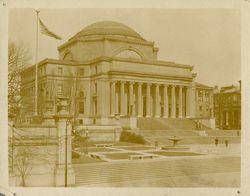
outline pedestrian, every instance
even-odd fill
[[[158,145],[158,141],[155,141],[155,147],[157,150]]]
[[[218,145],[218,138],[215,138],[215,144],[217,148]]]
[[[227,140],[225,140],[225,144],[227,148],[228,147],[229,141]]]

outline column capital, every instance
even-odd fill
[[[122,84],[124,84],[128,81],[125,81],[121,80],[120,83]]]
[[[161,84],[157,83],[154,83],[154,85],[159,87]]]
[[[143,85],[143,82],[136,82],[138,86],[141,85]]]
[[[148,82],[147,84],[146,82],[147,86],[151,86],[153,84],[151,83]]]
[[[133,85],[135,82],[136,81],[128,81],[130,82],[128,83]]]
[[[178,85],[179,88],[183,88],[185,86],[183,85]]]

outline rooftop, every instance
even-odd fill
[[[142,40],[144,40],[138,33],[129,27],[121,23],[112,21],[100,21],[102,22],[97,22],[90,25],[84,28],[79,32],[73,36],[70,40],[74,38],[79,38],[87,36],[98,35],[112,35],[128,37],[137,39]]]

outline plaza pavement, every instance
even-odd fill
[[[191,151],[197,152],[205,154],[200,156],[162,157],[150,160],[105,160],[110,162],[85,164],[75,164],[74,167],[76,175],[76,186],[114,187],[126,187],[133,186],[138,187],[142,186],[149,187],[234,187],[240,186],[240,144],[232,144],[227,147],[221,143],[217,147],[211,144],[207,145],[203,145],[189,145]],[[134,152],[143,153],[144,150],[130,150],[122,149],[120,145],[119,147],[108,147],[111,148],[118,149],[124,152]],[[107,152],[111,154],[116,152]]]

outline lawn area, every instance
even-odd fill
[[[88,144],[88,146],[93,147],[95,147],[96,144],[113,144],[113,146],[144,146],[142,145],[133,143],[123,142],[112,142],[108,141],[110,142],[105,141],[101,141],[95,142],[93,141],[89,141]],[[85,144],[84,145],[85,147]]]
[[[127,147],[118,147],[116,148],[127,150],[133,150],[131,151],[136,150],[134,151],[139,150],[151,150],[156,149],[154,147],[146,146],[129,146]]]
[[[141,155],[139,153],[135,153],[131,152],[132,153],[118,153],[106,154],[102,154],[105,155],[107,158],[116,160],[123,159],[129,159],[129,155]]]
[[[154,151],[149,153],[154,154],[165,156],[193,156],[204,155],[202,154],[190,152],[174,152],[160,151]]]
[[[89,147],[88,150],[88,152],[111,152],[114,151],[112,152],[119,151],[115,149],[111,149],[103,147]],[[86,151],[86,149],[83,150]]]
[[[76,159],[72,159],[72,163],[74,164],[85,163],[92,163],[101,162],[105,162],[105,161],[98,159],[92,158],[88,156],[84,155],[80,156],[82,157]]]

